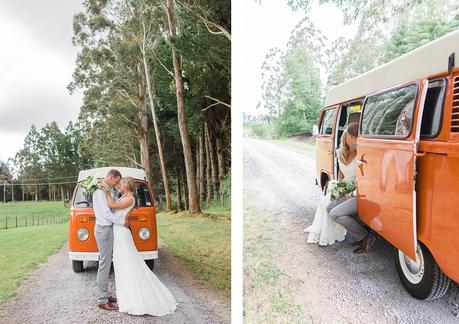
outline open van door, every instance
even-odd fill
[[[416,194],[415,190],[416,168],[416,157],[422,155],[417,152],[422,115],[428,84],[425,78],[417,82],[389,89],[367,96],[362,112],[359,137],[357,141],[357,156],[359,167],[357,171],[358,198],[357,199],[359,215],[362,221],[368,225],[376,232],[413,260],[416,260],[417,235],[416,220]]]
[[[338,106],[333,106],[335,107],[325,108],[322,112],[321,117],[319,120],[319,133],[316,139],[316,168],[317,180],[320,185],[326,185],[327,180],[323,181],[322,177],[326,174],[328,178],[333,176],[334,139],[335,133],[335,125]]]

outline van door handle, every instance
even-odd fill
[[[418,153],[414,153],[414,156],[418,157],[422,157],[426,155],[426,153],[425,152],[422,152]]]
[[[365,154],[364,154],[362,155],[360,160],[357,160],[359,169],[360,169],[361,175],[364,176],[363,165],[368,163],[367,162],[364,158],[365,156]]]

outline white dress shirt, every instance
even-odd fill
[[[106,196],[104,191],[98,188],[93,194],[93,209],[95,214],[96,220],[96,225],[103,226],[109,226],[113,224],[120,225],[124,225],[124,219],[120,219],[120,218],[115,216],[115,215],[109,207],[108,205]]]

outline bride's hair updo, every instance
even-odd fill
[[[132,192],[135,192],[136,186],[136,184],[133,178],[131,177],[125,177],[121,179],[121,181],[128,190]]]
[[[354,122],[353,122],[348,125],[346,129],[343,133],[341,138],[339,152],[339,159],[343,162],[341,163],[346,163],[349,155],[350,148],[348,144],[347,143],[347,136],[351,136],[356,137],[358,136],[358,124]]]

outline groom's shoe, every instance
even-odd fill
[[[117,298],[113,297],[110,297],[109,295],[108,300],[110,303],[117,303]]]
[[[109,302],[105,303],[107,304],[98,304],[98,307],[106,310],[117,310],[118,308],[117,306]]]

